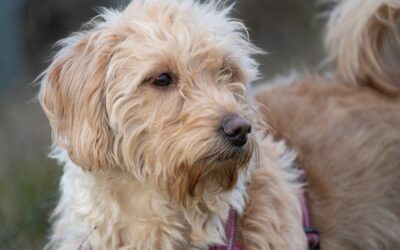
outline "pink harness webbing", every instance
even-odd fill
[[[245,250],[240,245],[236,238],[236,227],[237,215],[236,211],[232,208],[230,208],[227,221],[225,225],[225,227],[226,243],[223,245],[210,247],[209,250]]]
[[[302,208],[303,228],[307,238],[309,250],[319,250],[320,248],[320,236],[318,231],[312,227],[312,225],[310,217],[309,207],[307,201],[306,193],[304,191],[302,195],[302,200],[301,204]]]

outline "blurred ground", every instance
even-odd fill
[[[127,1],[96,0],[2,0],[0,4],[0,170],[0,249],[42,249],[48,230],[47,218],[57,199],[57,185],[62,169],[46,157],[50,144],[50,129],[47,121],[38,104],[34,99],[37,89],[32,83],[35,78],[47,65],[52,51],[51,46],[54,42],[76,30],[85,22],[95,15],[97,6],[121,6]],[[315,17],[316,7],[314,1],[282,0],[238,0],[234,13],[235,16],[241,18],[249,28],[251,39],[260,47],[270,53],[259,58],[264,79],[273,78],[276,74],[288,72],[293,68],[306,68],[315,66],[321,58],[320,33],[322,20]]]

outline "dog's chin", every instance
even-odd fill
[[[180,173],[176,178],[170,179],[167,186],[167,190],[171,196],[176,197],[183,206],[187,206],[187,199],[193,200],[197,200],[205,195],[206,193],[213,194],[232,191],[237,183],[241,171],[245,171],[248,167],[254,151],[254,144],[252,140],[249,140],[242,148],[224,145],[215,149],[210,153],[189,166],[185,164],[181,164]]]
[[[250,142],[244,146],[240,148],[236,147],[224,148],[224,150],[214,155],[206,160],[203,164],[209,169],[207,176],[204,177],[209,178],[216,186],[220,186],[224,191],[229,191],[236,184],[236,180],[238,176],[240,171],[246,170],[252,157],[253,153],[253,148]]]

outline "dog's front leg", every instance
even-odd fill
[[[297,196],[291,192],[283,179],[274,166],[264,166],[255,170],[252,176],[251,181],[248,187],[249,200],[245,211],[239,220],[239,235],[243,245],[246,250],[295,250],[306,249],[306,241],[302,226],[301,211]]]

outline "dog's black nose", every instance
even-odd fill
[[[230,142],[231,144],[235,146],[240,147],[246,144],[247,140],[247,134],[251,132],[251,125],[249,121],[237,115],[234,115],[223,121],[222,126],[221,124],[221,129],[223,133]]]

